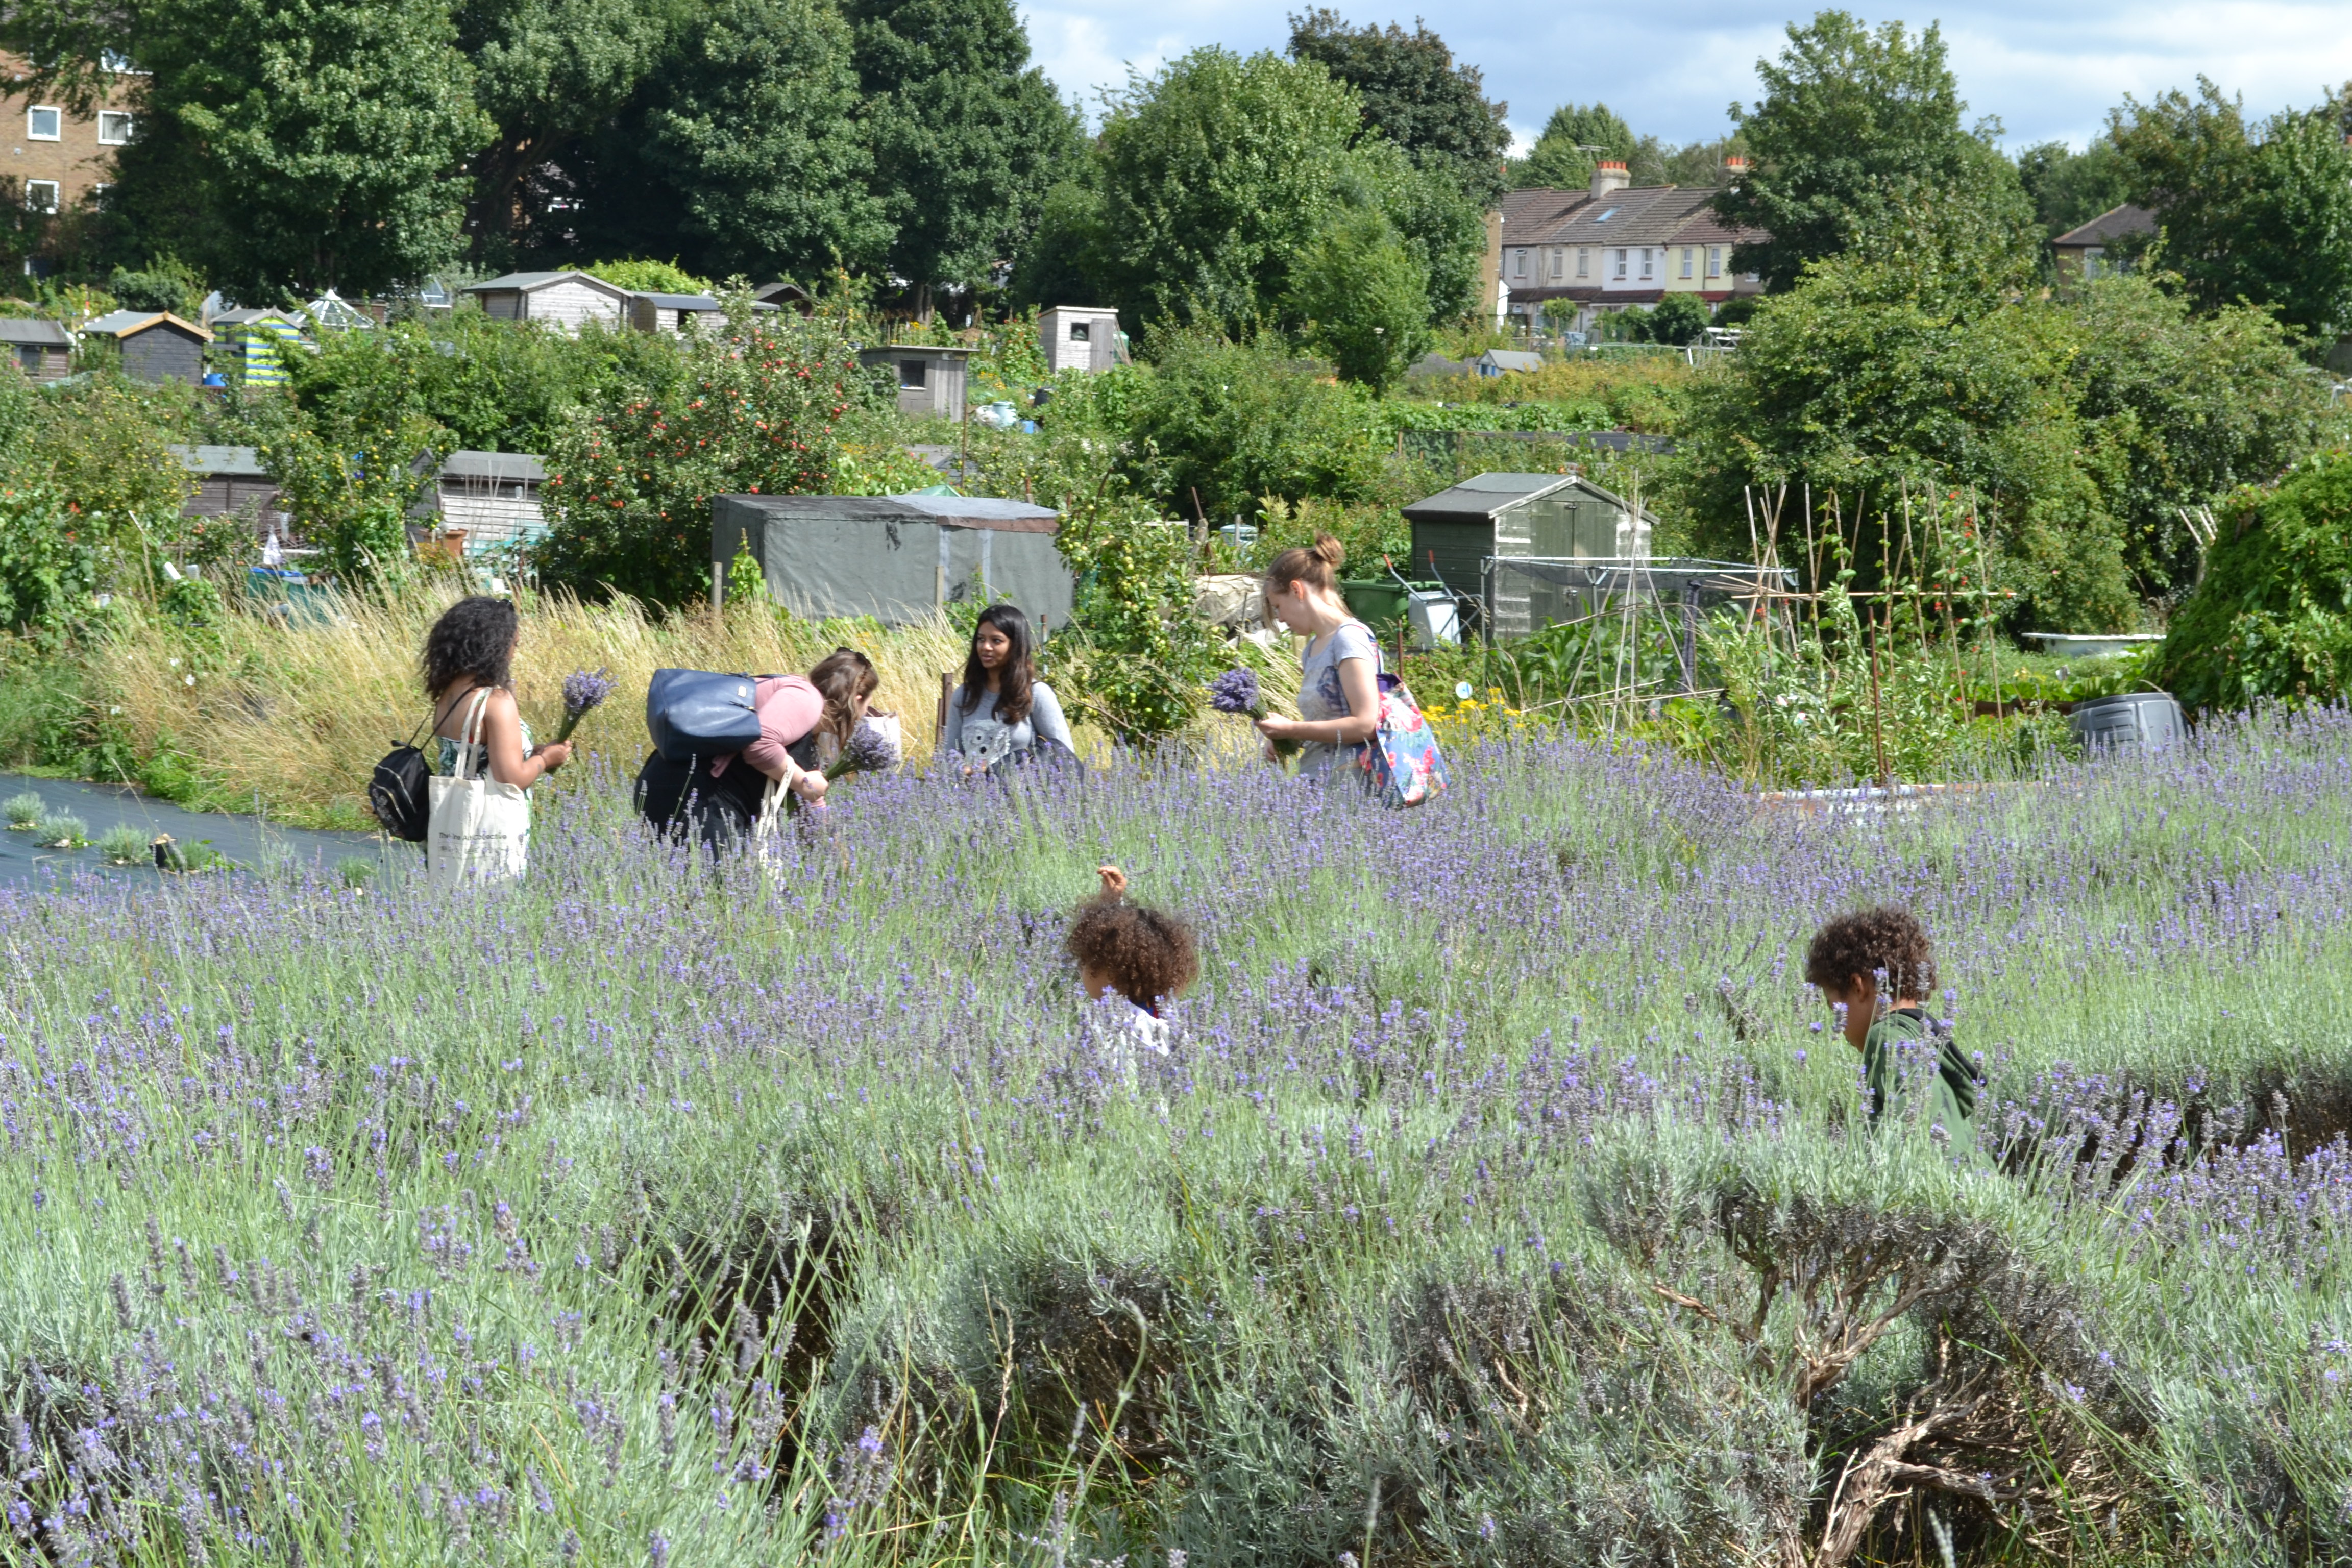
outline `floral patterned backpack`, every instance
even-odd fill
[[[1378,697],[1378,726],[1370,742],[1358,749],[1358,765],[1364,771],[1368,791],[1384,805],[1401,808],[1420,805],[1443,793],[1449,781],[1434,731],[1400,677],[1382,670],[1376,676]]]

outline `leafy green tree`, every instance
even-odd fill
[[[1094,227],[1098,273],[1116,303],[1137,322],[1201,320],[1239,326],[1272,315],[1288,291],[1290,270],[1345,199],[1344,187],[1359,168],[1350,153],[1361,121],[1356,96],[1318,65],[1207,47],[1111,96],[1100,137],[1102,208]]]
[[[87,62],[105,53],[125,55],[139,65],[140,137],[120,154],[114,201],[151,223],[150,242],[172,246],[233,294],[265,299],[285,289],[380,291],[416,279],[457,252],[463,187],[452,179],[491,132],[473,100],[474,79],[445,6],[426,0],[320,8],[286,0],[172,0],[79,13],[61,0],[41,0],[10,12],[11,34],[37,49],[70,44]],[[60,66],[56,75],[68,94],[93,95],[100,84],[94,68]]]
[[[1217,518],[1258,513],[1262,498],[1362,500],[1377,492],[1391,432],[1373,400],[1355,385],[1329,383],[1324,366],[1295,359],[1271,333],[1252,343],[1234,343],[1198,331],[1169,333],[1152,344],[1154,367],[1127,432],[1129,469],[1152,487],[1173,515]]]
[[[862,118],[875,162],[874,185],[895,232],[885,258],[891,272],[926,289],[942,286],[971,289],[987,282],[993,268],[1013,255],[1039,221],[1046,194],[1080,153],[1078,118],[1030,60],[1028,36],[1010,0],[846,0],[863,100]]]
[[[2132,199],[2132,169],[2112,140],[2100,136],[2081,153],[2073,152],[2064,142],[2049,142],[2026,148],[2016,155],[2021,183],[2045,237],[2055,237]]]
[[[752,315],[747,296],[731,299],[725,330],[688,342],[673,375],[630,376],[602,389],[561,427],[550,447],[546,493],[553,519],[537,561],[542,578],[594,597],[620,592],[662,606],[686,604],[709,592],[710,500],[718,494],[822,492],[833,476],[838,423],[873,393],[848,342],[824,324]]]
[[[1509,144],[1506,103],[1484,98],[1482,73],[1475,66],[1458,65],[1442,37],[1419,21],[1411,34],[1395,25],[1350,26],[1337,10],[1318,8],[1291,16],[1290,56],[1318,62],[1359,94],[1363,124],[1380,132],[1423,169],[1444,168],[1476,201],[1488,202],[1500,193],[1502,157]]]
[[[710,292],[714,286],[709,279],[697,276],[670,262],[638,259],[596,261],[584,268],[593,275],[634,291],[688,295]]]
[[[165,255],[142,268],[115,268],[109,279],[108,289],[121,308],[173,313],[192,322],[198,320],[205,289],[203,279],[174,258]]]
[[[2339,450],[2307,459],[2268,493],[2252,489],[2236,493],[2226,506],[2206,576],[2172,623],[2155,657],[2155,675],[2190,708],[2240,709],[2263,699],[2321,702],[2339,701],[2352,689],[2352,459]]]
[[[536,257],[556,257],[567,249],[565,214],[550,212],[550,202],[566,193],[542,172],[570,165],[584,142],[625,110],[668,53],[688,13],[679,0],[462,0],[453,8],[459,47],[474,65],[476,100],[495,128],[470,161],[472,185],[467,225],[476,262],[502,270]]]
[[[847,22],[822,0],[720,0],[695,14],[626,109],[583,148],[574,179],[578,242],[592,254],[676,257],[688,270],[705,276],[809,276],[840,267],[868,268],[884,257],[893,231],[881,204],[869,188],[874,162],[856,117],[861,103]]]
[[[1601,102],[1590,105],[1564,104],[1553,111],[1527,157],[1512,163],[1509,178],[1514,188],[1550,188],[1575,189],[1589,186],[1595,163],[1601,161],[1630,161],[1639,142],[1629,125]]]
[[[1915,37],[1897,21],[1873,30],[1846,12],[1825,9],[1805,26],[1789,25],[1789,43],[1778,61],[1759,61],[1766,96],[1751,107],[1733,105],[1730,113],[1756,159],[1748,177],[1717,196],[1716,209],[1727,221],[1760,231],[1769,238],[1738,249],[1737,268],[1759,271],[1773,290],[1791,288],[1807,264],[1841,254],[1867,236],[1879,239],[1904,225],[1950,220],[2011,230],[2021,246],[2030,218],[2014,166],[1991,148],[1988,135],[1963,128],[1963,109],[1939,31],[1933,24]]]
[[[2145,105],[2129,100],[2111,115],[2110,136],[2132,171],[2135,192],[2160,216],[2163,265],[2181,277],[2194,300],[2209,310],[2239,300],[2269,308],[2323,351],[2352,328],[2352,159],[2336,105],[2278,114],[2255,130],[2247,127],[2240,103],[2200,77],[2198,96],[2171,91]]]
[[[1318,239],[1296,271],[1290,313],[1308,322],[1310,341],[1333,361],[1342,377],[1381,392],[1402,381],[1405,369],[1428,349],[1428,278],[1378,211],[1360,210],[1338,218]]]
[[[1097,189],[1080,179],[1066,179],[1054,185],[1044,196],[1037,222],[1015,258],[1009,293],[1013,305],[1044,308],[1065,304],[1098,302],[1107,265],[1103,258],[1103,200]]]
[[[1678,346],[1695,342],[1701,337],[1711,318],[1706,305],[1694,293],[1669,293],[1649,310],[1643,321],[1643,338],[1652,342]]]

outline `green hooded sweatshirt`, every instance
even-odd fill
[[[1906,1110],[1898,1057],[1933,1037],[1924,1015],[1916,1009],[1893,1010],[1872,1025],[1864,1047],[1866,1105],[1870,1124],[1874,1128],[1903,1118]],[[1944,1128],[1956,1150],[1974,1147],[1973,1114],[1978,1092],[1971,1064],[1960,1055],[1956,1044],[1947,1037],[1937,1049],[1936,1074],[1928,1082],[1925,1122]]]

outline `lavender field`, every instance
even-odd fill
[[[904,778],[866,783],[772,860],[710,868],[643,838],[616,782],[577,789],[544,815],[528,886],[480,895],[295,873],[0,896],[0,1322],[8,1558],[57,1563],[1173,1564],[2352,1562],[2352,716],[2215,726],[2184,754],[2084,764],[1869,814],[1765,805],[1664,754],[1564,743],[1487,749],[1429,809],[1391,815],[1273,777],[1147,768],[1006,789]],[[1937,936],[1944,1016],[1982,1065],[1981,1153],[1958,1161],[1921,1128],[1863,1129],[1856,1060],[1797,971],[1823,914],[1902,898]],[[1175,1011],[1173,1055],[1122,1071],[1121,1030],[1077,1001],[1059,934],[1104,858],[1202,931],[1203,982]]]

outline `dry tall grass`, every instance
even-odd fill
[[[229,799],[257,799],[280,817],[320,825],[368,826],[365,789],[373,763],[429,714],[417,677],[417,658],[430,625],[457,595],[455,589],[423,587],[384,597],[344,601],[335,624],[288,626],[259,616],[230,614],[219,628],[194,634],[157,616],[136,616],[92,657],[92,686],[142,757],[169,747]],[[876,709],[902,714],[909,765],[929,761],[941,673],[961,670],[965,642],[944,617],[887,631],[846,622],[810,623],[761,604],[730,605],[722,621],[705,612],[660,616],[627,600],[592,605],[561,595],[526,596],[514,682],[526,717],[538,735],[551,738],[562,722],[561,684],[573,670],[604,668],[618,684],[613,698],[583,721],[574,741],[627,777],[649,750],[642,699],[652,671],[667,667],[766,673],[804,671],[837,646],[855,647],[873,659],[882,678]],[[1213,755],[1247,754],[1241,721],[1212,716],[1188,737]],[[1108,735],[1085,721],[1083,694],[1067,694],[1081,752],[1100,763],[1111,755]],[[1277,652],[1266,688],[1280,699],[1296,693],[1297,660]],[[575,765],[554,782],[574,784],[590,772]]]

